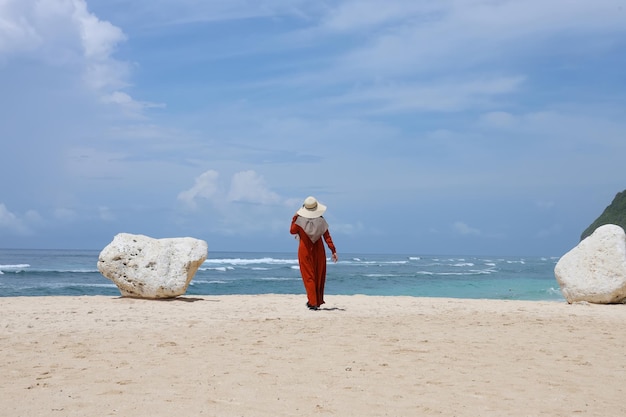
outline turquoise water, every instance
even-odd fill
[[[362,294],[370,295],[501,299],[524,300],[563,300],[553,272],[558,258],[549,257],[432,256],[391,254],[343,254],[338,264],[328,263],[326,295],[339,294],[345,295]],[[96,270],[99,251],[79,250],[28,250],[0,249],[0,296],[119,295],[117,287]],[[212,252],[196,274],[186,294],[197,295],[260,294],[304,294],[295,253]]]

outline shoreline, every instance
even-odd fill
[[[402,296],[328,295],[321,311],[306,310],[304,295],[187,295],[169,300],[147,300],[107,296],[82,296],[0,297],[1,396],[6,415],[50,416],[113,415],[153,416],[182,415],[255,416],[330,415],[380,415],[531,416],[612,415],[622,404],[626,371],[626,335],[620,330],[626,320],[625,305],[568,304],[563,301],[536,301],[440,298]]]

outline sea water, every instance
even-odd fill
[[[329,258],[325,294],[436,297],[527,300],[564,300],[554,276],[554,268],[558,258],[553,257],[493,256],[443,256],[395,254],[342,254],[339,263],[332,263]],[[32,250],[0,249],[0,296],[37,296],[96,295],[119,296],[119,291],[114,284],[99,273],[97,266],[99,250]],[[296,253],[211,252],[194,277],[187,291],[188,295],[268,294],[304,294],[304,289],[300,275]]]

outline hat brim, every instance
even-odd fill
[[[317,206],[315,210],[310,210],[306,209],[303,205],[299,210],[298,208],[297,214],[301,216],[301,217],[310,218],[315,218],[319,217],[323,215],[327,208],[326,206],[318,202]]]

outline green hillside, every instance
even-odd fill
[[[620,226],[626,230],[626,189],[616,195],[612,202],[604,211],[581,235],[581,241],[588,236],[600,226],[607,224],[615,224]]]

